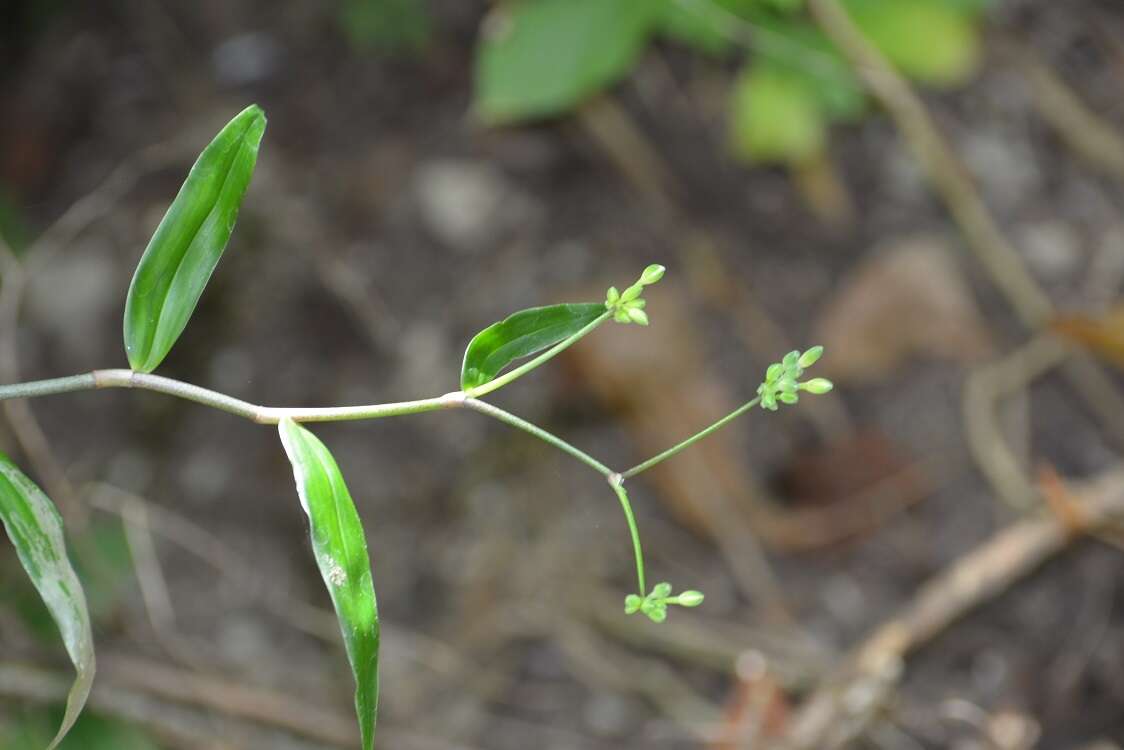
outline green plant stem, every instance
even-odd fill
[[[606,478],[618,497],[628,525],[635,556],[640,596],[645,595],[645,572],[638,529],[628,496],[622,485],[623,480],[672,455],[717,429],[757,403],[756,399],[684,442],[623,474],[616,473],[606,465],[559,437],[507,411],[459,391],[428,399],[370,405],[312,408],[269,407],[258,405],[212,390],[169,378],[122,369],[109,369],[66,377],[0,386],[0,401],[106,388],[125,388],[152,391],[183,399],[264,424],[277,424],[284,416],[299,422],[319,422],[372,419],[457,408],[466,408],[486,415],[530,434],[582,462]],[[574,336],[580,336],[592,329],[592,324]]]
[[[262,424],[276,424],[284,417],[300,422],[321,422],[374,419],[456,408],[467,408],[489,416],[532,435],[572,456],[606,477],[613,475],[613,470],[559,437],[498,407],[468,396],[459,391],[432,398],[392,403],[352,406],[309,408],[269,407],[257,405],[205,388],[165,377],[119,369],[115,370],[100,370],[74,376],[0,386],[0,400],[40,396],[105,388],[126,388],[154,391],[211,407]]]
[[[511,426],[515,427],[533,435],[584,463],[607,478],[614,474],[613,470],[603,464],[591,456],[558,437],[527,421],[486,402],[468,396],[463,401],[464,407],[492,417]]]
[[[702,430],[672,447],[621,473],[622,479],[626,479],[637,475],[673,456],[697,442],[720,429],[724,426],[755,406],[760,402],[760,397],[756,397]]]
[[[607,321],[612,315],[611,310],[606,312],[564,340],[520,366],[482,385],[466,390],[465,394],[470,398],[474,398],[488,394],[498,389],[540,366],[563,351]]]
[[[79,375],[0,386],[0,400],[16,398],[26,398],[50,395],[78,391],[90,390],[96,387],[95,377],[94,373],[84,373]]]
[[[619,474],[613,474],[608,477],[609,483],[619,499],[629,530],[633,547],[638,581],[638,592],[641,597],[645,597],[647,593],[646,589],[645,574],[643,555],[638,528],[628,495],[623,486],[623,476]]]
[[[74,387],[67,390],[85,390],[90,387],[82,378],[92,377],[95,388],[128,388],[159,392],[214,408],[262,424],[276,424],[285,417],[301,422],[319,422],[373,419],[432,411],[459,407],[464,399],[463,394],[456,392],[433,398],[410,401],[356,406],[303,408],[299,407],[272,407],[257,405],[202,387],[169,378],[122,369],[95,371],[88,376],[58,379],[62,381],[74,380]],[[24,395],[14,390],[17,386],[0,386],[0,400]],[[50,384],[57,381],[42,381]],[[37,385],[33,383],[18,386]]]

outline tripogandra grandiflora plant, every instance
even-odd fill
[[[419,400],[368,405],[301,408],[259,406],[212,390],[152,374],[180,336],[227,244],[254,169],[267,118],[258,106],[250,106],[228,123],[200,155],[142,255],[126,298],[123,339],[130,369],[95,370],[74,376],[0,386],[0,400],[115,387],[146,389],[195,402],[262,424],[277,425],[283,449],[292,464],[299,500],[309,520],[313,553],[336,612],[356,686],[355,705],[364,750],[373,748],[378,696],[379,620],[364,530],[349,491],[331,452],[301,423],[372,419],[457,408],[474,410],[524,431],[573,457],[604,477],[623,509],[635,556],[637,590],[625,597],[624,609],[661,623],[672,605],[695,607],[703,602],[702,592],[690,590],[675,594],[668,582],[647,586],[640,539],[625,481],[678,453],[755,406],[775,410],[780,403],[795,404],[801,393],[822,394],[833,387],[826,379],[799,380],[822,353],[822,347],[791,353],[769,368],[755,398],[713,424],[663,452],[624,471],[616,471],[561,438],[481,399],[533,370],[606,323],[649,325],[643,290],[663,278],[665,267],[651,264],[623,291],[610,287],[603,302],[560,304],[523,310],[482,330],[467,344],[457,391]],[[20,560],[57,625],[77,673],[57,735],[49,747],[54,748],[70,729],[87,700],[95,669],[90,619],[83,590],[67,556],[60,516],[46,495],[7,457],[0,455],[0,515]]]

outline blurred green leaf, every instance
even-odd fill
[[[94,649],[88,608],[81,584],[67,556],[61,518],[49,498],[4,455],[0,453],[0,516],[22,565],[54,619],[77,674],[68,696],[66,710],[57,734],[47,749],[55,748],[72,726],[85,705],[95,672]]]
[[[849,64],[820,30],[808,21],[797,18],[763,18],[758,20],[757,60],[784,71],[789,76],[802,79],[804,87],[814,95],[825,116],[835,121],[855,121],[866,112],[866,97],[862,86]]]
[[[123,528],[119,521],[93,518],[72,546],[76,552],[73,564],[85,594],[92,623],[105,622],[117,613],[123,594],[131,587],[133,573],[132,564]],[[0,591],[4,591],[4,600],[32,635],[45,644],[53,643],[58,637],[58,629],[34,587],[24,574],[17,575],[15,566],[5,566],[6,558],[0,560]]]
[[[17,256],[22,254],[30,242],[30,232],[19,205],[10,189],[0,184],[0,236]]]
[[[662,3],[651,0],[526,0],[497,7],[485,22],[475,62],[475,111],[485,121],[492,124],[561,114],[617,80],[630,70],[664,9]]]
[[[723,14],[730,14],[738,18],[745,18],[749,12],[761,6],[766,0],[688,0],[684,2],[677,0],[663,0],[664,5],[658,21],[658,31],[667,38],[683,43],[702,53],[718,56],[727,54],[735,48],[735,44],[723,30]]]
[[[310,521],[312,546],[317,563],[333,602],[356,685],[355,704],[364,750],[372,749],[377,715],[379,626],[376,601],[365,537],[360,519],[337,464],[325,445],[309,431],[286,417],[279,424],[280,439],[293,468],[299,499]]]
[[[969,14],[978,15],[988,10],[997,4],[997,0],[935,0],[939,3],[953,10],[964,12]]]
[[[131,587],[134,573],[133,562],[122,520],[116,518],[108,519],[98,518],[92,520],[83,531],[75,557],[75,567],[87,596],[92,622],[97,623],[113,616],[121,603],[123,594]]]
[[[78,720],[59,746],[57,750],[159,750],[159,746],[141,729],[130,724],[98,715],[88,710]],[[16,750],[37,750],[50,742],[51,728],[59,723],[62,713],[61,709],[40,709],[21,712],[12,720],[0,728],[0,747]]]
[[[950,86],[962,83],[974,73],[978,65],[981,51],[979,34],[974,14],[956,7],[948,0],[896,0],[890,3],[879,0],[845,0],[844,4],[855,22],[863,32],[904,75],[929,85]]]
[[[344,0],[340,10],[339,21],[354,48],[387,53],[416,53],[422,51],[429,43],[431,28],[431,18],[423,0]]]
[[[514,361],[537,353],[564,340],[606,313],[605,305],[598,303],[581,303],[577,304],[562,304],[526,309],[486,328],[473,337],[465,351],[461,376],[461,388],[465,390],[483,385],[492,380],[507,366]]]
[[[59,750],[159,750],[159,746],[141,729],[132,725],[91,713],[86,713],[78,721],[64,742],[59,746]]]
[[[260,107],[252,104],[231,120],[202,152],[150,241],[138,265],[128,293],[124,322],[125,346],[131,368],[139,372],[150,372],[158,366],[182,332],[227,244],[256,163],[259,145],[266,125],[266,119]]]
[[[802,163],[822,152],[826,138],[826,120],[814,94],[804,77],[783,68],[767,64],[755,64],[743,71],[737,79],[732,96],[730,134],[732,148],[737,156],[750,162],[771,162]]]

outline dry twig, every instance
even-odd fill
[[[1009,45],[1018,66],[1029,82],[1039,114],[1054,129],[1065,144],[1090,165],[1118,179],[1124,180],[1124,137],[1110,124],[1087,106],[1067,84],[1052,69],[1035,57],[1031,50],[1015,45]]]
[[[968,448],[978,467],[999,499],[1011,507],[1024,511],[1032,508],[1039,496],[1027,475],[1029,467],[1023,466],[1005,439],[998,420],[998,409],[1003,400],[1064,361],[1066,353],[1051,336],[1042,335],[999,361],[977,369],[968,376],[963,393],[963,416]]]
[[[794,719],[786,739],[785,750],[831,750],[845,746],[871,724],[899,679],[906,655],[935,637],[956,620],[996,596],[1066,547],[1073,538],[1072,529],[1053,516],[1023,520],[1007,527],[924,586],[902,611],[874,631],[801,707]],[[1124,514],[1124,471],[1118,468],[1073,491],[1074,517],[1083,519],[1084,531],[1088,533],[1115,522]]]

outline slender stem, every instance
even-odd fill
[[[125,369],[111,369],[92,372],[95,388],[124,388],[148,390],[187,400],[255,421],[259,418],[263,408],[245,401],[195,385],[155,375],[140,373]],[[0,388],[0,398],[6,397],[5,388]]]
[[[464,407],[480,412],[535,436],[547,443],[572,456],[605,476],[619,499],[629,530],[634,553],[639,592],[642,597],[646,595],[644,561],[637,523],[626,490],[622,487],[623,477],[591,456],[558,437],[494,405],[470,397],[463,400]]]
[[[457,392],[434,398],[392,403],[352,406],[303,408],[299,407],[270,407],[257,405],[211,390],[165,377],[124,370],[102,370],[92,373],[97,387],[122,387],[155,391],[198,403],[264,424],[277,424],[284,416],[300,422],[316,422],[373,419],[459,407],[464,396]],[[0,399],[7,398],[6,387],[0,387]]]
[[[213,390],[169,378],[122,369],[109,369],[66,377],[0,386],[0,400],[33,397],[106,388],[127,388],[158,392],[204,405],[263,424],[275,424],[285,417],[304,422],[372,419],[454,408],[467,408],[491,417],[534,436],[582,462],[605,477],[618,497],[628,525],[635,556],[640,594],[645,596],[645,572],[638,529],[628,496],[622,485],[624,479],[671,455],[716,429],[754,404],[756,400],[667,452],[624,474],[615,473],[611,468],[559,437],[498,407],[459,391],[428,399],[371,405],[313,408],[293,408],[260,406]],[[590,325],[582,331],[593,330]]]
[[[96,371],[74,376],[0,386],[0,400],[39,396],[104,388],[127,388],[154,391],[204,405],[263,424],[275,424],[285,417],[302,422],[320,422],[373,419],[464,407],[482,413],[526,432],[576,458],[607,478],[613,474],[613,470],[559,437],[498,407],[470,397],[459,391],[432,398],[372,405],[306,408],[260,406],[216,391],[169,378],[122,369]]]
[[[609,483],[617,495],[624,513],[629,530],[633,547],[638,581],[639,594],[642,598],[647,594],[643,556],[637,523],[626,491],[623,486],[623,476],[619,474],[614,474],[609,477]]]
[[[0,386],[0,400],[29,397],[34,397],[86,390],[90,390],[96,387],[94,373],[85,373],[79,375]]]
[[[541,354],[518,367],[480,386],[466,390],[466,395],[470,397],[479,397],[492,392],[538,367],[569,347],[605,322],[612,315],[611,311],[607,311],[575,333]]]
[[[298,422],[326,422],[363,420],[423,413],[439,410],[457,408],[463,405],[464,395],[459,391],[432,398],[381,404],[335,407],[299,408],[267,408],[257,421],[266,424],[275,424],[282,418],[287,417]]]
[[[633,477],[673,456],[716,431],[720,429],[733,420],[755,406],[760,402],[760,397],[756,397],[704,429],[672,447],[641,463],[621,473],[622,479]]]
[[[471,397],[466,397],[463,403],[464,407],[490,416],[500,421],[529,433],[584,463],[607,478],[613,475],[614,471],[591,456],[562,439],[533,424],[498,407]]]

